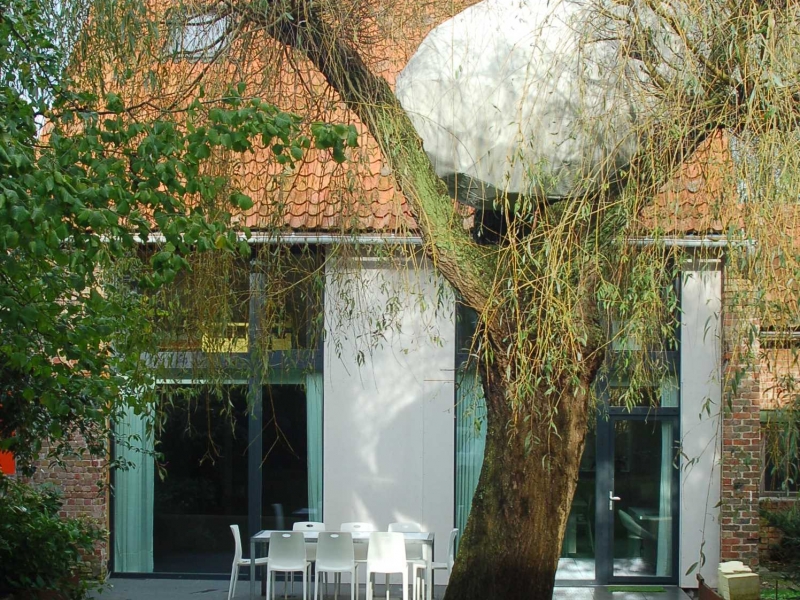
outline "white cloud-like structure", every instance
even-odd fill
[[[620,38],[621,20],[602,17],[594,0],[483,0],[432,30],[398,78],[395,92],[419,133],[438,174],[447,180],[452,190],[459,187],[459,200],[475,205],[491,202],[497,194],[510,193],[542,198],[566,198],[585,193],[616,177],[630,160],[638,145],[635,125],[643,109],[638,84],[646,79],[641,63],[623,57]]]

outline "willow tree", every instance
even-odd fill
[[[679,258],[659,241],[658,202],[650,206],[681,164],[720,129],[736,141],[729,172],[716,210],[730,234],[752,240],[764,251],[750,255],[743,267],[753,279],[768,278],[779,259],[784,273],[795,269],[791,227],[777,224],[792,217],[798,193],[798,111],[800,106],[798,6],[785,0],[705,1],[601,0],[514,2],[522,17],[514,18],[503,3],[481,3],[483,34],[460,35],[452,21],[438,38],[422,43],[423,34],[465,8],[448,3],[284,0],[196,0],[125,9],[117,2],[107,11],[97,1],[93,33],[105,31],[101,48],[88,36],[89,53],[77,52],[76,68],[106,85],[146,87],[147,106],[168,112],[201,85],[209,98],[231,83],[246,83],[246,94],[280,101],[286,76],[294,77],[305,101],[293,107],[311,119],[331,109],[360,125],[362,146],[377,145],[413,215],[427,255],[463,301],[480,315],[474,350],[487,404],[487,439],[483,470],[447,593],[448,599],[550,598],[594,397],[591,389],[613,340],[634,340],[628,347],[652,348],[670,342],[672,295],[668,286]],[[394,76],[419,44],[427,56],[418,70],[430,78],[421,86],[442,91],[438,107],[409,97],[412,119],[394,93]],[[492,174],[473,167],[447,143],[474,154],[488,138],[504,138]],[[175,43],[168,31],[176,26],[193,28],[191,50],[198,59],[176,80]],[[627,352],[622,362],[632,386],[659,377],[659,364],[648,364],[646,352]],[[522,83],[500,97],[490,76],[505,69],[503,51]],[[490,215],[500,235],[476,241],[475,230],[486,232]],[[499,111],[502,128],[490,129],[490,112]],[[456,95],[446,91],[460,79],[469,81]],[[531,50],[526,56],[515,53],[523,40]],[[474,102],[483,93],[492,105]],[[487,53],[498,62],[480,63]]]

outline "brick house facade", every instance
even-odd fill
[[[724,293],[731,300],[724,305],[738,308],[725,310],[724,325],[725,401],[722,432],[721,497],[721,560],[739,560],[754,568],[769,558],[770,549],[780,541],[780,532],[759,515],[761,510],[788,510],[798,499],[795,494],[770,491],[765,486],[765,472],[767,465],[764,415],[785,405],[790,398],[798,373],[794,344],[772,344],[761,334],[751,346],[741,342],[753,333],[760,332],[762,324],[754,316],[756,310],[740,300],[752,291],[735,275],[727,277]],[[767,327],[766,332],[775,330]]]
[[[110,530],[110,512],[111,500],[109,484],[109,471],[106,457],[90,456],[87,451],[81,452],[86,447],[79,437],[72,442],[72,446],[78,450],[75,454],[64,458],[63,465],[57,465],[46,459],[47,447],[43,448],[40,460],[30,481],[36,485],[46,485],[58,488],[62,492],[63,504],[60,513],[62,517],[77,518],[87,518],[107,532]],[[91,561],[94,572],[99,573],[105,570],[110,558],[108,536],[96,544],[94,557]]]
[[[756,568],[770,541],[776,540],[775,532],[764,526],[759,517],[763,461],[760,417],[766,385],[763,372],[741,354],[748,350],[739,342],[742,328],[753,324],[750,314],[725,309],[734,302],[724,301],[743,291],[734,278],[723,272],[722,371],[722,423],[720,429],[721,463],[719,473],[720,514],[719,529],[719,560],[740,560]],[[733,194],[722,193],[725,188],[733,189],[724,177],[708,177],[711,170],[726,167],[730,161],[724,136],[712,136],[708,145],[698,151],[699,160],[690,160],[662,196],[656,199],[656,211],[670,216],[668,225],[662,219],[657,225],[667,234],[696,236],[719,235],[728,225],[711,216],[704,199],[721,195],[729,201]],[[340,186],[347,183],[336,165],[311,159],[304,164],[286,200],[284,214],[275,215],[258,178],[250,175],[245,186],[256,201],[256,208],[247,218],[247,224],[255,229],[278,223],[291,230],[337,232],[346,218],[338,212],[335,172],[341,177]],[[64,491],[63,515],[89,517],[110,531],[112,527],[112,503],[105,457],[66,458],[64,467],[41,463],[32,480],[36,483],[53,483]],[[391,171],[374,151],[375,143],[367,140],[368,165],[361,172],[354,167],[354,178],[366,183],[362,199],[365,203],[355,211],[368,232],[406,234],[415,227],[406,203],[396,190]],[[107,565],[112,558],[111,545],[108,540],[96,548],[99,565]],[[407,53],[386,68],[389,82],[407,59]],[[295,96],[302,85],[289,81],[285,97],[302,104]],[[318,189],[304,182],[315,178],[321,182]],[[408,46],[413,47],[414,39],[409,37]]]
[[[741,354],[750,351],[740,343],[742,328],[750,326],[753,321],[742,311],[727,310],[723,308],[723,414],[721,430],[720,502],[720,561],[741,560],[755,569],[766,556],[770,546],[778,541],[779,534],[759,517],[759,507],[785,508],[794,500],[767,496],[762,491],[763,458],[761,410],[774,404],[774,364],[761,361],[760,368]],[[105,457],[67,457],[63,466],[53,466],[42,460],[33,478],[33,483],[57,485],[64,493],[64,504],[62,512],[65,516],[81,516],[90,518],[109,531],[111,526],[112,501],[108,484],[109,478]],[[723,280],[723,298],[740,293],[742,288],[732,276]],[[110,558],[110,545],[107,541],[98,545],[96,557],[99,565],[107,565]]]
[[[759,562],[759,509],[758,502],[761,486],[761,468],[760,389],[759,372],[753,361],[754,350],[742,342],[744,331],[753,321],[745,308],[731,306],[740,303],[732,298],[741,294],[746,288],[742,281],[730,276],[725,279],[723,310],[723,340],[724,380],[722,432],[721,492],[721,554],[720,561],[739,560],[755,569]]]

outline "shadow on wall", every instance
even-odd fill
[[[348,327],[347,339],[340,340],[341,356],[329,350],[326,338],[325,396],[325,518],[331,527],[338,521],[370,521],[383,531],[391,521],[415,521],[430,529],[449,529],[436,532],[446,536],[452,526],[454,433],[454,326],[452,309],[434,315],[438,294],[437,283],[429,279],[427,271],[420,273],[372,269],[354,272],[351,277],[359,278],[360,310],[372,314],[386,310],[388,306],[399,302],[399,310],[393,315],[396,327],[381,332],[370,352],[364,354],[363,366],[358,364],[358,342],[362,336],[377,335],[368,326],[375,318],[340,324]],[[408,284],[415,285],[430,308],[420,307],[417,297],[407,291]],[[325,310],[336,311],[335,302],[330,302]],[[338,317],[328,313],[329,322]]]

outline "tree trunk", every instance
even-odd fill
[[[600,361],[599,355],[584,372],[581,387],[562,395],[555,420],[558,436],[553,433],[549,421],[540,425],[537,432],[541,441],[526,448],[525,438],[529,429],[515,431],[508,426],[513,422],[505,383],[499,369],[495,368],[483,374],[487,405],[487,433],[484,462],[467,525],[460,543],[458,556],[446,593],[446,600],[547,600],[551,598],[565,529],[577,483],[589,411],[589,389]],[[535,400],[544,406],[553,401],[543,393]]]
[[[492,342],[493,363],[480,360],[487,406],[488,430],[483,468],[447,594],[447,600],[550,600],[564,533],[577,481],[587,424],[590,389],[603,355],[598,338],[597,320],[592,269],[577,269],[582,306],[566,317],[585,328],[587,341],[573,359],[578,367],[577,378],[566,377],[552,394],[550,375],[542,373],[542,387],[538,397],[514,398],[510,379],[515,368],[505,358],[514,354],[515,324],[513,314],[502,305],[510,299],[497,293],[496,268],[497,252],[473,243],[425,152],[416,131],[385,80],[372,74],[356,51],[316,14],[313,6],[305,0],[294,0],[294,4],[281,4],[281,10],[290,10],[294,18],[280,20],[278,26],[268,20],[261,22],[275,39],[304,52],[346,104],[367,126],[393,168],[395,178],[413,210],[429,256],[467,305],[482,313],[494,315],[482,324]],[[531,423],[535,413],[545,415],[539,424]],[[260,18],[247,12],[246,2],[241,13],[247,18]],[[526,443],[529,433],[539,442]]]

